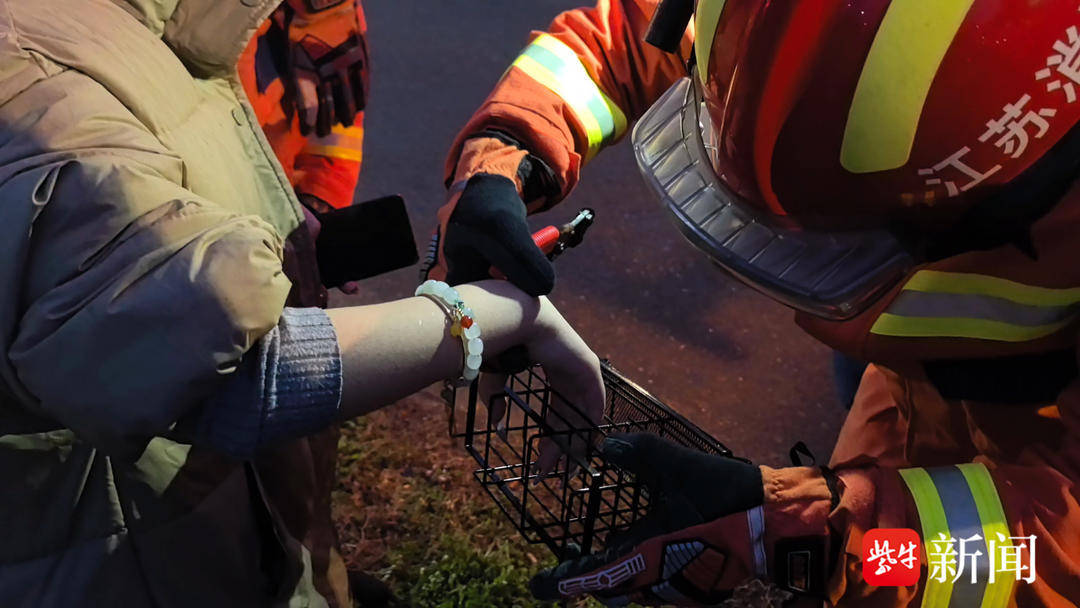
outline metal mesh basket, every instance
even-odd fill
[[[505,390],[508,411],[501,429],[488,416],[488,408],[479,403],[476,382],[467,390],[448,389],[444,394],[450,408],[451,435],[462,439],[466,449],[480,466],[473,475],[526,540],[532,543],[545,543],[559,558],[579,551],[585,554],[600,548],[609,534],[622,530],[644,515],[649,499],[644,487],[619,468],[605,463],[597,454],[599,436],[627,432],[647,432],[707,453],[731,456],[730,450],[604,362],[602,371],[607,393],[603,422],[597,427],[577,422],[584,419],[571,404],[563,408],[551,408],[554,399],[566,402],[552,390],[539,368],[530,368],[509,378]],[[539,443],[544,439],[578,446],[578,456],[564,457],[553,471],[541,476],[534,470]]]

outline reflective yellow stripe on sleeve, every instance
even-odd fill
[[[931,540],[938,539],[942,535],[949,537],[949,530],[944,508],[929,475],[923,468],[901,470],[900,474],[910,491],[919,514],[924,548],[928,548]],[[939,582],[935,580],[928,580],[924,587],[922,608],[946,607],[952,590],[952,581]]]
[[[364,129],[358,125],[346,127],[340,124],[334,124],[329,135],[322,137],[311,137],[301,153],[359,162],[363,161],[362,156]]]
[[[905,469],[900,474],[911,494],[920,518],[926,562],[926,577],[923,582],[922,608],[1005,608],[1012,596],[1015,578],[1011,571],[1003,571],[995,556],[1002,546],[1011,546],[1008,526],[992,477],[984,465],[976,463],[955,466]],[[991,577],[991,568],[998,570]]]
[[[870,329],[873,334],[900,337],[967,338],[1012,342],[1034,340],[1051,334],[1075,321],[1080,310],[1080,288],[1048,288],[1028,285],[988,275],[921,270],[904,285],[901,292]]]
[[[588,142],[588,149],[585,155],[586,160],[590,160],[602,147],[615,141],[626,131],[627,123],[624,113],[601,89],[589,74],[575,52],[563,42],[548,34],[540,34],[519,56],[512,65],[555,93],[565,101],[585,130]]]
[[[966,480],[972,492],[982,525],[984,538],[995,541],[997,546],[1010,545],[1010,532],[1001,502],[992,478],[984,465],[975,463],[957,465]],[[1016,579],[1012,576],[998,576],[993,583],[988,583],[980,608],[996,608],[1000,606],[1006,606],[1013,593]]]

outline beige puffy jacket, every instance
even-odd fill
[[[301,263],[288,264],[304,216],[262,135],[235,76],[235,63],[251,35],[278,0],[0,0],[0,346],[0,489],[0,606],[334,606],[344,603],[344,575],[329,523],[328,498],[333,476],[334,432],[286,444],[245,465],[173,438],[172,425],[190,415],[218,389],[248,349],[277,322],[288,297],[294,305],[318,304],[310,297],[297,299],[293,284],[310,274]]]

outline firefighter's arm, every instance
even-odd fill
[[[1025,424],[1020,432],[1040,434],[1038,441],[1008,459],[980,456],[973,462],[903,469],[837,465],[841,501],[828,520],[838,546],[836,565],[828,585],[830,601],[847,606],[898,606],[926,604],[930,595],[943,606],[962,597],[970,604],[987,607],[1072,605],[1080,595],[1080,491],[1080,383],[1075,383],[1061,395],[1058,406],[1041,409],[1038,416],[1045,419],[1042,427]],[[869,586],[863,575],[863,538],[873,528],[907,528],[915,530],[922,540],[921,569],[917,585],[909,587]],[[1002,416],[1033,416],[1034,412],[1003,409]],[[1017,444],[1031,443],[1030,437],[1018,436]]]
[[[363,139],[363,112],[368,92],[368,56],[366,44],[366,20],[360,3],[355,0],[333,2],[289,0],[274,17],[288,33],[290,47],[288,73],[285,78],[286,101],[297,115],[301,130],[308,138],[294,161],[294,185],[302,200],[316,211],[325,212],[352,204],[361,164]]]
[[[777,593],[828,599],[831,605],[860,607],[938,605],[968,605],[988,607],[1061,605],[1063,600],[1080,598],[1080,544],[1080,492],[1076,484],[1080,459],[1080,382],[1061,396],[1060,414],[1066,430],[1059,449],[1044,452],[1031,448],[1007,463],[990,458],[929,468],[905,468],[871,465],[864,459],[837,464],[835,469],[820,467],[760,468],[728,458],[703,454],[648,435],[613,436],[603,443],[604,459],[634,473],[649,489],[650,495],[664,497],[649,515],[623,534],[610,536],[605,551],[565,562],[534,577],[531,590],[544,600],[567,599],[590,593],[611,604],[715,605],[734,595],[750,605],[770,605],[745,594],[767,595],[779,600]],[[906,550],[920,561],[912,584],[904,586],[870,586],[864,575],[864,539],[870,529],[912,529],[922,542]],[[892,559],[904,557],[894,540]]]
[[[1053,209],[1033,224],[1027,234],[1019,234],[1013,243],[954,255],[916,268],[875,305],[853,319],[835,323],[800,313],[796,320],[802,328],[829,346],[864,360],[887,363],[895,367],[929,357],[939,359],[987,358],[1046,352],[1073,347],[1080,294],[1080,265],[1075,264],[1080,247],[1075,236],[1080,227],[1080,199],[1071,192]]]
[[[530,211],[552,204],[566,195],[577,182],[582,165],[604,147],[618,140],[626,132],[628,124],[642,114],[674,81],[685,74],[684,62],[692,47],[692,31],[684,34],[679,55],[666,53],[644,42],[644,35],[657,4],[656,0],[599,0],[594,7],[569,10],[557,16],[546,32],[537,32],[456,139],[447,162],[447,181],[461,182],[478,173],[494,173],[516,180],[519,176],[517,163],[506,164],[506,157],[514,148],[529,152],[553,178],[548,190],[531,193]],[[502,150],[489,156],[465,149],[473,145],[470,141],[494,133],[501,134]]]
[[[322,213],[349,206],[353,201],[361,167],[363,132],[359,116],[354,126],[346,127],[339,124],[332,127],[331,133],[325,137],[309,136],[303,149],[294,162],[294,187],[299,197],[315,212]]]
[[[459,283],[484,277],[493,263],[521,288],[530,293],[548,293],[554,284],[554,270],[530,243],[523,215],[544,209],[564,198],[577,182],[582,165],[604,147],[623,137],[628,125],[685,72],[683,57],[688,57],[693,39],[689,31],[684,34],[679,55],[666,53],[642,41],[657,4],[656,0],[598,0],[595,6],[567,11],[557,17],[546,32],[537,32],[454,142],[447,163],[446,181],[450,189],[450,201],[440,210],[438,231],[429,266],[431,276]]]

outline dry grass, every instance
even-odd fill
[[[538,606],[546,605],[532,599],[526,587],[529,577],[536,571],[555,562],[545,547],[526,544],[471,477],[475,462],[448,437],[445,407],[435,390],[429,390],[345,426],[340,446],[338,489],[334,497],[334,508],[345,559],[350,569],[363,569],[389,583],[404,606],[451,608]]]
[[[397,606],[425,608],[521,608],[551,605],[533,600],[526,587],[533,573],[556,562],[544,546],[526,544],[472,477],[475,463],[462,447],[448,436],[446,409],[436,390],[430,389],[383,410],[344,425],[339,450],[338,487],[334,495],[334,514],[347,567],[368,572],[388,583],[397,595]],[[771,608],[780,605],[791,596],[754,580],[736,591],[735,596],[723,605],[738,608]],[[600,608],[600,603],[590,600],[576,604],[574,608]]]

